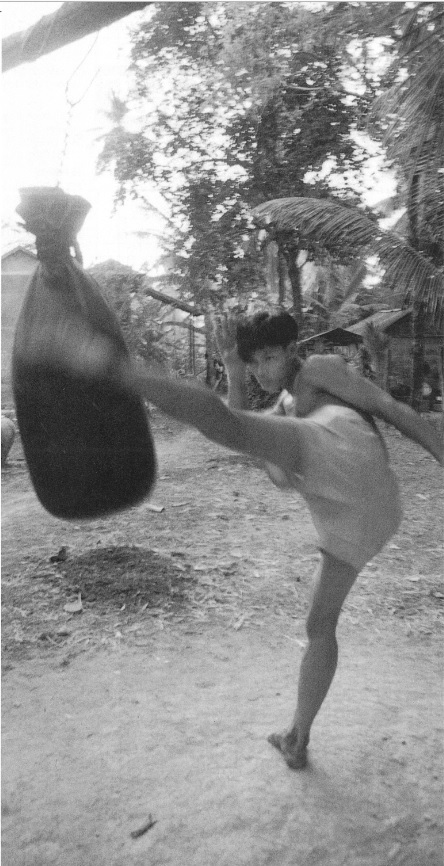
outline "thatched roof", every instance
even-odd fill
[[[379,311],[369,316],[357,323],[348,327],[349,331],[362,336],[365,332],[366,326],[371,324],[378,330],[389,333],[397,323],[410,316],[412,312],[412,308],[400,309]]]
[[[340,327],[336,327],[327,331],[321,332],[299,342],[298,346],[307,347],[312,343],[319,341],[333,345],[338,346],[359,345],[362,341],[362,336],[356,333],[351,332],[353,329],[345,329]]]

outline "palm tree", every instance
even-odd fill
[[[370,322],[365,325],[363,336],[363,344],[375,367],[376,379],[377,384],[382,388],[386,390],[388,386],[389,348],[389,340],[388,336]]]
[[[375,100],[373,118],[381,129],[388,156],[397,170],[400,191],[407,210],[408,222],[407,238],[403,239],[395,232],[383,231],[376,220],[359,209],[346,206],[332,199],[285,198],[266,202],[255,209],[254,216],[259,225],[275,232],[292,231],[302,243],[320,246],[334,254],[364,257],[376,253],[384,270],[384,281],[387,287],[397,290],[403,286],[405,303],[413,307],[413,331],[412,404],[419,407],[424,353],[424,324],[427,317],[440,327],[443,319],[444,302],[444,8],[442,3],[419,3],[413,9],[402,4],[397,8],[390,4],[391,23],[398,35],[394,60],[390,73],[393,83]]]
[[[257,206],[253,212],[256,223],[261,227],[273,231],[294,231],[303,245],[325,250],[333,255],[340,253],[343,257],[364,259],[371,254],[377,253],[384,271],[384,280],[387,287],[399,291],[399,285],[403,285],[406,301],[414,292],[434,320],[440,322],[444,313],[444,269],[435,265],[430,258],[401,239],[397,233],[381,229],[377,220],[357,208],[345,205],[331,198],[322,199],[297,197],[272,200]]]

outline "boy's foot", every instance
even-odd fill
[[[303,744],[298,746],[295,738],[284,733],[282,734],[273,733],[268,738],[268,742],[280,751],[289,768],[294,769],[302,769],[306,766],[308,759],[307,754],[308,736]]]

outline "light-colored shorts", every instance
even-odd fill
[[[295,419],[303,439],[301,472],[285,478],[285,483],[279,483],[279,468],[267,466],[270,477],[280,486],[290,486],[296,489],[306,501],[319,536],[320,548],[359,570],[377,554],[398,529],[403,517],[397,480],[389,465],[386,447],[378,431],[357,412],[346,407],[327,404],[303,419]]]

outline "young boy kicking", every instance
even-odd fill
[[[79,346],[78,340],[65,332],[61,341],[38,334],[35,349],[41,358],[42,348],[58,363],[92,376],[106,372],[172,416],[197,428],[213,442],[260,459],[276,485],[296,489],[306,501],[320,540],[320,562],[307,621],[308,644],[301,663],[296,711],[288,732],[270,735],[269,742],[280,751],[289,767],[299,770],[305,766],[311,726],[329,689],[337,664],[336,628],[341,608],[360,570],[377,554],[399,527],[402,515],[397,481],[389,465],[385,444],[374,423],[372,415],[385,420],[426,449],[442,464],[442,445],[434,428],[411,410],[350,369],[340,356],[313,356],[304,362],[297,356],[297,324],[286,312],[273,316],[263,312],[236,325],[225,319],[219,324],[217,336],[229,383],[228,406],[212,391],[201,386],[180,382],[125,362],[117,370],[107,341],[94,333]],[[265,391],[282,393],[274,412],[264,414],[247,411],[246,373],[249,368]]]

